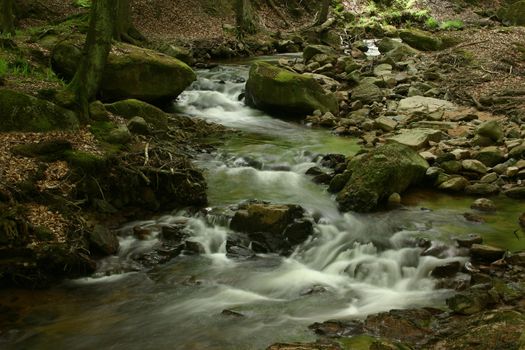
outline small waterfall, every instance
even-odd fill
[[[276,341],[307,341],[315,338],[305,327],[312,322],[338,318],[360,319],[370,314],[397,308],[439,305],[451,291],[435,289],[435,280],[429,276],[434,267],[455,261],[464,262],[465,258],[457,257],[453,248],[437,257],[424,256],[416,243],[419,237],[439,238],[439,233],[432,229],[433,213],[396,212],[367,215],[341,214],[327,188],[313,183],[305,173],[312,166],[321,167],[319,154],[338,153],[352,155],[358,148],[353,140],[336,137],[328,132],[273,118],[246,106],[240,99],[248,71],[243,66],[226,66],[199,72],[199,77],[190,90],[183,93],[176,104],[180,112],[210,120],[241,131],[212,154],[206,154],[195,161],[205,170],[209,189],[210,208],[196,214],[183,211],[145,221],[129,223],[119,230],[120,250],[118,256],[103,259],[95,276],[68,283],[63,289],[55,292],[61,299],[46,301],[52,308],[61,305],[62,316],[49,324],[39,325],[37,337],[20,337],[19,348],[68,347],[134,348],[235,349],[261,349]],[[300,204],[315,218],[314,234],[288,257],[264,253],[248,259],[229,259],[226,249],[228,239],[236,234],[227,225],[233,213],[232,206],[248,199],[266,200],[275,203]],[[171,241],[165,239],[168,233],[177,236]],[[101,335],[100,327],[112,330]],[[196,254],[188,246],[192,246],[201,254]]]

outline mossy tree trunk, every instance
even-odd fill
[[[235,0],[236,23],[238,36],[241,38],[246,34],[254,34],[256,31],[256,27],[253,16],[253,11],[252,6],[250,0]]]
[[[115,14],[116,14],[114,23],[113,36],[115,40],[128,42],[134,44],[136,44],[141,41],[145,41],[144,37],[134,26],[132,22],[131,4],[129,0],[115,0]]]
[[[0,34],[7,34],[14,35],[15,33],[14,21],[13,0],[0,0]]]
[[[320,25],[326,22],[328,19],[329,12],[331,0],[322,0],[321,4],[321,8],[320,10],[315,24],[318,25]]]
[[[118,0],[93,0],[91,9],[89,29],[87,35],[84,47],[84,54],[79,66],[72,80],[64,92],[66,100],[71,105],[79,111],[82,120],[85,121],[89,119],[89,113],[88,104],[96,95],[103,76],[103,73],[111,47],[111,43],[113,35],[115,12],[115,5]]]

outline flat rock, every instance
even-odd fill
[[[480,261],[482,262],[491,263],[502,258],[505,254],[505,250],[500,248],[488,245],[477,244],[473,244],[470,249],[470,254],[474,260]]]
[[[399,103],[398,112],[403,113],[409,114],[420,113],[425,113],[429,114],[437,112],[442,112],[455,110],[457,107],[452,102],[444,100],[434,98],[430,97],[418,96],[413,96],[401,100]]]
[[[420,128],[421,129],[403,129],[400,134],[387,139],[387,141],[394,141],[401,144],[408,146],[414,149],[418,150],[427,146],[429,141],[438,142],[441,140],[442,135],[441,131],[437,130]]]
[[[394,120],[390,118],[385,116],[377,117],[374,121],[375,127],[387,132],[392,131],[395,129],[398,123]]]

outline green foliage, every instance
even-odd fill
[[[82,8],[90,8],[91,6],[91,0],[74,0],[73,2],[74,6]]]
[[[425,22],[425,27],[430,30],[434,30],[438,28],[439,28],[439,23],[435,18],[431,17],[429,17]]]
[[[8,65],[7,61],[1,58],[0,59],[0,77],[2,77],[6,75],[8,70]]]
[[[447,21],[441,22],[440,29],[445,30],[462,30],[464,27],[464,23],[460,20],[451,20]]]

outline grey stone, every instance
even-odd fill
[[[441,131],[437,130],[427,129],[422,128],[418,129],[406,129],[402,130],[400,134],[390,138],[386,141],[394,141],[408,146],[414,149],[418,150],[428,145],[429,141],[438,142],[441,140],[442,135]]]
[[[467,159],[468,160],[463,160],[461,163],[464,170],[469,171],[475,172],[481,174],[486,174],[488,170],[486,166],[481,162],[477,160]]]
[[[460,192],[464,190],[469,184],[469,181],[463,177],[459,176],[456,176],[451,178],[444,182],[440,184],[438,188],[441,190],[452,192]]]

